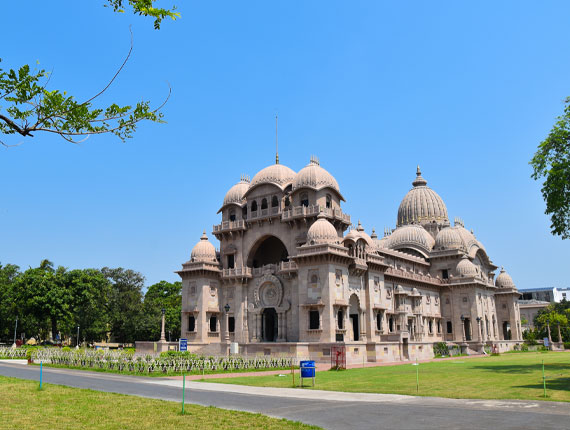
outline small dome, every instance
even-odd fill
[[[398,227],[405,225],[431,222],[435,222],[441,225],[449,225],[447,209],[441,197],[433,190],[427,186],[427,181],[421,176],[421,172],[418,165],[416,180],[412,183],[413,187],[406,195],[399,206],[397,224]]]
[[[217,261],[215,248],[213,244],[209,242],[208,238],[205,231],[201,237],[199,242],[193,247],[191,254],[191,261],[204,261],[215,262]]]
[[[495,285],[500,288],[515,288],[515,285],[510,275],[505,271],[503,267],[501,267],[501,270],[495,281]]]
[[[232,186],[226,194],[223,201],[223,206],[234,203],[237,204],[242,204],[243,202],[244,195],[250,186],[250,182],[245,177],[241,177],[243,178],[236,184]]]
[[[262,184],[274,184],[282,188],[283,188],[294,180],[296,173],[288,167],[281,164],[273,164],[259,171],[253,178],[249,187],[250,189]]]
[[[334,190],[340,195],[340,188],[335,178],[330,173],[320,166],[319,161],[314,157],[312,157],[310,163],[298,172],[295,177],[293,183],[293,191],[302,188],[310,188],[315,190],[319,190],[323,188],[331,188]]]
[[[326,219],[325,215],[321,212],[318,216],[316,221],[312,224],[308,231],[307,236],[307,244],[312,245],[316,244],[329,243],[338,243],[340,238],[336,230],[332,224]]]
[[[360,239],[365,241],[367,246],[374,247],[375,243],[369,235],[365,232],[363,227],[359,219],[357,228],[352,228],[344,238],[343,240],[351,240],[356,242]]]
[[[413,224],[399,227],[387,238],[387,247],[391,249],[407,248],[418,249],[418,248],[428,255],[433,247],[435,242],[433,238],[421,225]]]
[[[434,250],[453,249],[462,249],[464,246],[462,235],[461,235],[456,227],[445,227],[436,236]]]
[[[464,255],[463,257],[457,265],[456,268],[457,272],[459,276],[470,277],[476,276],[478,273],[476,266],[470,261],[468,257]]]

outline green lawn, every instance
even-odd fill
[[[0,429],[76,429],[80,428],[99,429],[133,429],[137,430],[174,429],[267,429],[271,430],[284,429],[318,429],[318,427],[310,426],[295,422],[267,417],[262,415],[187,404],[185,408],[185,415],[181,415],[181,404],[172,402],[142,398],[131,396],[45,384],[40,392],[37,382],[0,376]]]
[[[386,393],[444,397],[453,398],[512,399],[570,401],[570,352],[533,353],[505,354],[500,356],[479,358],[463,358],[438,362],[422,363],[417,367],[411,364],[333,371],[317,372],[315,389],[352,392]],[[284,373],[288,377],[270,376],[257,376],[221,379],[208,379],[207,382],[277,387],[292,387],[291,372]],[[547,390],[547,397],[543,398],[542,361],[544,359]],[[419,392],[416,391],[416,369],[419,369]],[[299,385],[298,372],[295,373],[296,385]],[[307,386],[311,380],[306,380]]]

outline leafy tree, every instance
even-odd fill
[[[551,336],[554,341],[559,341],[558,332],[558,327],[560,327],[560,333],[563,341],[570,341],[570,328],[568,327],[568,323],[570,315],[570,302],[564,300],[559,303],[552,303],[545,308],[539,311],[534,320],[537,334],[537,338],[542,338],[547,337],[547,324],[550,323]]]
[[[13,332],[15,324],[15,320],[18,315],[16,304],[14,300],[14,289],[13,287],[15,278],[20,274],[18,266],[10,264],[4,266],[0,263],[0,339],[12,340]]]
[[[152,109],[148,101],[142,101],[132,105],[119,106],[115,103],[105,107],[95,107],[94,103],[110,86],[124,67],[130,57],[133,47],[131,36],[131,47],[123,63],[113,77],[102,90],[86,100],[79,101],[65,91],[47,89],[50,74],[43,69],[33,70],[27,65],[5,71],[0,66],[0,102],[4,102],[7,106],[0,105],[0,134],[33,137],[39,132],[55,134],[72,143],[78,143],[93,135],[111,133],[123,140],[131,137],[140,121],[164,122],[160,111],[170,96],[170,90],[167,98],[159,107]],[[154,28],[158,30],[163,19],[169,17],[174,20],[180,16],[175,10],[175,6],[169,9],[155,7],[156,0],[106,0],[105,6],[112,7],[115,12],[123,12],[126,5],[130,7],[133,13],[154,18]],[[1,141],[4,146],[14,146]]]
[[[17,277],[14,287],[15,291],[14,297],[18,311],[22,316],[22,330],[45,339],[51,331],[52,338],[56,339],[60,327],[65,329],[69,327],[70,319],[70,296],[62,280],[66,270],[61,266],[56,269],[53,268],[53,263],[48,260],[43,260],[38,268],[30,268]]]
[[[88,341],[88,342],[106,339],[107,334],[110,330],[108,300],[111,293],[111,283],[100,270],[94,269],[86,269],[68,271],[64,276],[64,281],[66,288],[70,291],[72,320],[71,334],[74,335],[74,330],[78,325],[80,328],[80,338]]]
[[[109,325],[113,340],[123,343],[128,342],[135,342],[143,315],[143,295],[142,290],[144,286],[144,276],[138,272],[128,269],[119,268],[113,269],[105,267],[101,271],[106,278],[111,282],[111,289],[108,300]]]
[[[169,330],[172,339],[176,339],[180,337],[181,312],[181,290],[182,286],[181,282],[170,283],[163,280],[149,287],[144,298],[144,319],[141,332],[139,333],[140,339],[149,340],[157,340],[160,338],[161,328],[162,309],[165,309],[165,328],[167,339]]]
[[[551,232],[565,239],[570,238],[570,96],[565,101],[564,114],[558,117],[556,122],[546,139],[540,143],[537,151],[530,162],[533,169],[532,178],[536,180],[544,178],[541,190],[543,198],[546,203],[545,213],[551,217]]]

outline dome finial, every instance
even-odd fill
[[[203,240],[208,240],[208,237],[206,233],[206,230],[203,230],[203,233],[200,239]]]
[[[427,185],[427,181],[421,176],[421,172],[419,164],[417,165],[416,178],[412,183],[412,185],[415,187],[419,186],[423,186]]]

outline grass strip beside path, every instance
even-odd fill
[[[504,354],[499,356],[432,362],[419,364],[419,392],[416,392],[416,366],[410,364],[361,368],[338,371],[325,371],[317,372],[315,389],[350,392],[399,394],[456,398],[542,400],[570,402],[570,352],[550,352],[544,353],[531,352],[518,354]],[[255,386],[280,387],[287,388],[292,387],[292,379],[290,373],[283,372],[287,376],[249,376],[232,378],[208,379],[209,382]],[[542,359],[545,364],[547,398],[543,398]],[[299,373],[296,371],[295,382],[299,386]],[[309,381],[304,385],[311,385]]]
[[[0,376],[0,429],[75,429],[79,428],[100,429],[132,429],[136,430],[175,429],[292,429],[307,430],[320,428],[282,419],[272,418],[263,415],[188,404],[185,405],[185,415],[181,415],[181,404],[172,402],[111,393],[46,384],[39,391],[37,382]]]

